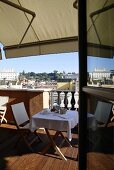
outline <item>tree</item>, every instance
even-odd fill
[[[25,75],[26,74],[24,70],[23,69],[22,75]]]

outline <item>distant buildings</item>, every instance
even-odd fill
[[[108,79],[110,78],[111,72],[106,70],[107,69],[99,69],[95,68],[95,70],[93,72],[89,73],[90,78],[93,80],[102,80],[103,78]]]
[[[21,85],[23,89],[24,88],[50,88],[54,90],[54,89],[67,90],[75,90],[76,85],[78,89],[78,87],[77,84],[74,83],[78,82],[78,77],[79,75],[74,72],[70,73],[66,73],[64,72],[56,75],[61,75],[60,78],[60,79],[55,80],[57,79],[51,80],[52,79],[47,80],[46,78],[48,77],[48,73],[40,75],[40,73],[39,73],[39,77],[42,79],[40,80],[36,78],[36,73],[34,73],[31,77],[30,73],[26,73],[22,74],[23,73],[18,74],[14,69],[1,69],[0,72],[0,85],[7,85],[11,87],[12,86],[8,84],[17,85]]]
[[[71,73],[67,73],[63,72],[62,78],[64,79],[68,79],[75,80],[78,78],[78,74],[74,73],[75,72]]]
[[[16,71],[13,70],[15,69],[3,69],[1,70],[0,71],[0,80],[4,80],[9,81],[17,80],[18,79],[18,75]]]

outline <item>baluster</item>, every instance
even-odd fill
[[[65,94],[64,102],[65,108],[69,109],[68,108],[67,106],[68,104],[67,93],[69,92],[64,92]]]
[[[61,102],[60,95],[61,91],[57,91],[58,95],[58,104],[60,107]]]
[[[79,95],[80,94],[76,93],[75,102],[76,102],[75,106],[77,111],[78,111],[79,105]]]
[[[68,104],[67,106],[69,110],[71,107],[71,94],[70,90],[67,94]]]
[[[55,92],[51,91],[50,98],[51,98],[50,101],[50,108],[52,109],[54,101],[53,93]]]
[[[51,108],[51,102],[52,104],[51,97],[51,92],[47,92],[49,93],[49,108]]]
[[[63,109],[64,105],[64,94],[63,96],[64,92],[62,91],[61,90],[60,99],[61,100],[60,107],[62,107]]]
[[[75,104],[75,100],[74,95],[75,92],[70,92],[72,93],[71,104],[71,110],[75,110],[75,106],[74,108]]]

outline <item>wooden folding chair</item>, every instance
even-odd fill
[[[112,110],[112,105],[113,107],[112,103],[105,102],[99,101],[98,101],[95,111],[95,113],[93,114],[88,114],[88,128],[92,128],[90,129],[95,130],[99,127],[106,127],[109,121]]]
[[[8,96],[0,96],[0,118],[1,124],[4,120],[7,124],[7,121],[5,117],[6,112],[7,108],[7,105],[9,98]]]
[[[107,144],[109,143],[110,139],[110,132],[109,135],[105,133],[109,132],[110,128],[109,130],[108,126],[111,120],[112,110],[112,103],[110,103],[102,101],[98,101],[95,111],[95,113],[93,114],[88,114],[89,118],[88,116],[87,123],[88,123],[87,140],[89,141],[86,141],[90,144],[88,144],[88,148],[86,148],[90,151],[97,151],[98,153],[98,150],[101,151],[101,150],[98,149],[101,149],[101,147],[103,152],[104,150],[104,153],[107,149],[108,150]]]
[[[37,129],[33,132],[31,131],[30,126],[30,120],[26,111],[25,106],[23,102],[19,103],[11,105],[11,106],[13,113],[14,118],[16,125],[18,131],[21,138],[23,139],[25,143],[28,147],[31,152],[34,152],[33,145],[36,142],[40,142],[42,141],[40,137],[36,131]]]

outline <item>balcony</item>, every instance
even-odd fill
[[[63,169],[63,167],[67,169],[77,168],[75,167],[77,163],[78,143],[78,129],[72,130],[73,137],[71,142],[72,146],[72,148],[66,143],[64,142],[60,147],[61,150],[63,154],[64,154],[68,161],[66,162],[60,159],[60,158],[53,150],[48,152],[44,155],[41,154],[42,148],[47,145],[48,141],[48,139],[44,131],[42,130],[38,131],[38,132],[45,142],[37,145],[36,147],[37,153],[30,153],[22,141],[17,144],[16,143],[19,137],[17,133],[16,128],[14,124],[14,120],[12,114],[11,108],[11,104],[20,102],[24,102],[26,107],[29,114],[29,116],[31,116],[36,112],[40,111],[44,108],[49,107],[47,108],[52,107],[53,103],[52,102],[54,101],[52,97],[53,95],[56,99],[61,99],[62,96],[63,103],[60,102],[60,100],[56,101],[63,107],[74,110],[75,108],[75,100],[73,100],[75,97],[75,93],[73,90],[72,92],[68,91],[47,91],[40,89],[41,90],[14,89],[1,89],[0,91],[0,95],[8,95],[9,99],[6,116],[8,121],[8,124],[1,124],[0,127],[0,133],[2,137],[1,136],[0,143],[0,152],[1,157],[0,166],[3,169],[7,168],[12,169],[19,169],[21,163],[21,169],[24,169],[28,167],[28,169],[51,169]],[[61,136],[59,136],[56,141],[58,145],[59,145],[62,140]],[[51,135],[53,136],[55,132],[52,130],[50,130]],[[66,134],[64,131],[64,136],[66,136]]]
[[[75,93],[75,91],[63,90],[65,91],[60,90],[56,90],[52,91],[51,89],[13,89],[7,88],[9,89],[0,89],[0,96],[9,96],[9,101],[7,107],[7,112],[6,117],[9,123],[13,123],[14,120],[12,115],[11,104],[19,103],[20,102],[24,102],[28,113],[29,117],[36,113],[40,111],[44,108],[52,108],[55,101],[56,102],[62,107],[66,107],[65,108],[73,110],[78,109],[78,93]]]
[[[1,136],[0,143],[0,153],[1,157],[0,166],[3,169],[11,169],[11,170],[15,169],[17,170],[21,168],[22,169],[27,169],[25,168],[32,169],[53,169],[51,170],[59,169],[63,169],[63,167],[66,169],[73,169],[77,170],[78,168],[77,156],[78,152],[78,130],[77,126],[76,128],[72,130],[73,138],[71,142],[71,143],[73,147],[72,148],[64,142],[62,146],[59,147],[68,160],[67,162],[64,161],[60,159],[58,155],[54,152],[49,150],[45,155],[42,155],[41,152],[42,148],[47,145],[48,141],[46,134],[42,130],[38,131],[40,135],[41,135],[45,142],[46,143],[39,144],[36,146],[37,153],[30,153],[27,149],[23,142],[16,145],[19,136],[18,135],[16,131],[16,127],[14,125],[10,124],[2,124],[0,127],[0,132]],[[7,89],[3,90],[4,89],[0,90],[0,95],[9,95],[10,99],[8,105],[8,109],[7,118],[10,120],[9,123],[12,123],[12,114],[10,109],[10,105],[13,103],[24,101],[30,116],[36,112],[48,107],[50,108],[53,106],[54,102],[56,102],[62,107],[73,110],[77,109],[78,111],[78,93],[75,93],[75,91],[64,90],[54,90],[50,91],[38,90],[27,90],[23,89],[22,91],[21,89],[17,90]],[[103,153],[89,152],[88,153],[88,160],[91,156],[95,161],[95,158],[99,158],[99,160],[96,159],[96,162],[92,163],[91,162],[90,169],[95,169],[96,165],[100,166],[102,164],[107,167],[106,160],[107,160],[111,163],[107,166],[112,166],[113,164],[113,160],[111,154],[109,156]],[[60,136],[59,136],[56,141],[59,145],[61,140],[62,140]],[[50,130],[51,135],[53,136],[54,132],[54,131]],[[66,135],[65,131],[63,135]],[[87,91],[86,88],[83,90]],[[88,103],[91,103],[91,99],[90,102]]]

